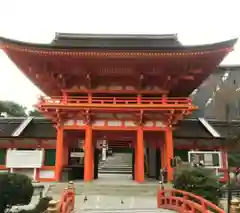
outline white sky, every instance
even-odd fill
[[[180,41],[184,44],[201,44],[221,41],[240,36],[240,29],[239,25],[240,17],[239,9],[240,4],[239,0],[151,0],[66,0],[0,0],[1,9],[0,16],[0,36],[31,42],[48,43],[53,39],[55,32],[81,33],[142,33],[153,34],[178,33]],[[36,102],[37,96],[40,92],[30,81],[26,79],[4,53],[0,51],[0,99],[5,100],[12,100],[30,107]],[[240,41],[235,47],[235,51],[228,56],[223,64],[240,64]]]

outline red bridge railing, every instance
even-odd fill
[[[172,210],[176,211],[180,213],[197,213],[195,212],[202,213],[212,213],[210,212],[219,213],[225,213],[225,211],[217,206],[201,197],[188,192],[173,189],[167,190],[163,190],[159,189],[157,197],[157,202],[158,208],[160,208]]]
[[[62,195],[60,202],[60,211],[58,212],[63,213],[70,213],[74,211],[75,201],[75,188],[73,182],[69,182],[68,188],[65,189],[63,194]]]
[[[136,97],[92,97],[90,98],[86,96],[82,96],[76,97],[78,96],[66,97],[60,96],[56,96],[54,97],[41,97],[39,100],[39,104],[46,104],[50,105],[59,104],[185,104],[189,105],[193,103],[192,102],[190,98],[166,98],[146,97],[142,97],[140,100]]]
[[[75,200],[75,188],[73,183],[71,182],[69,182],[68,188],[66,188],[61,196],[61,197],[60,201],[51,200],[49,203],[49,207],[48,208],[45,212],[46,213],[54,212],[55,213],[72,213],[74,212]]]

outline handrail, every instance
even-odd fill
[[[162,98],[150,97],[146,97],[139,99],[136,97],[92,97],[90,98],[81,96],[79,97],[74,96],[70,97],[54,96],[56,97],[41,97],[39,100],[39,104],[182,104],[191,105],[192,103],[191,99],[187,98]]]
[[[214,204],[210,202],[199,196],[192,194],[192,193],[174,189],[167,189],[165,190],[159,189],[157,195],[157,202],[158,208],[162,208],[176,211],[181,213],[190,212],[208,213],[212,212],[219,213],[225,213],[225,211]]]
[[[61,197],[59,205],[60,213],[70,213],[74,211],[75,199],[75,188],[73,182],[69,182],[68,188],[65,189]]]

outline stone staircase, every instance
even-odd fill
[[[106,161],[104,161],[100,162],[99,169],[99,174],[131,174],[132,172],[132,154],[130,153],[113,153],[113,155],[108,157]]]

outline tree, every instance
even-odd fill
[[[9,208],[14,205],[26,205],[30,203],[32,196],[34,191],[31,179],[27,176],[22,174],[12,173],[1,173],[0,176],[0,212],[5,212],[6,209]]]
[[[42,113],[39,111],[35,109],[34,109],[30,111],[29,112],[29,116],[39,117],[43,117]]]
[[[2,113],[6,113],[8,116],[17,117],[23,117],[27,116],[26,113],[26,107],[23,106],[11,101],[0,101],[0,117]]]
[[[186,168],[180,168],[176,169],[174,181],[173,182],[174,188],[185,191],[189,192],[202,197],[217,205],[219,204],[219,201],[221,196],[221,192],[220,190],[221,186],[219,182],[218,183],[218,178],[213,170],[200,167],[194,168],[196,167],[188,167]]]

